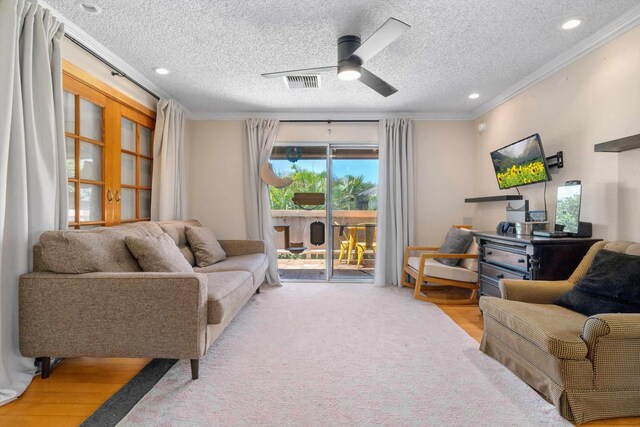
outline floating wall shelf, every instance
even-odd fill
[[[631,136],[598,144],[594,146],[594,152],[621,152],[634,149],[640,149],[640,134]]]
[[[490,196],[482,197],[466,198],[464,203],[472,203],[493,202],[501,201],[520,200],[524,199],[522,195],[500,195],[498,196]]]

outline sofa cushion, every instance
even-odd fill
[[[560,359],[582,360],[586,358],[588,349],[586,344],[581,337],[584,323],[587,317],[581,314],[553,304],[535,304],[508,300],[492,297],[482,296],[480,300],[480,308],[485,316],[491,317],[540,349]]]
[[[135,236],[129,236],[125,237],[125,243],[138,262],[143,271],[148,272],[193,272],[193,268],[182,255],[172,238],[165,233],[159,236],[147,236],[143,237]]]
[[[640,313],[640,256],[610,251],[602,248],[595,256],[592,263],[583,279],[567,292],[559,296],[553,303],[588,316],[606,313]]]
[[[244,302],[247,292],[251,292],[254,288],[253,278],[250,272],[242,271],[227,271],[225,272],[216,272],[207,274],[208,279],[207,300],[207,318],[208,324],[217,324],[221,323],[239,307]]]
[[[455,254],[461,254],[466,252],[473,240],[473,237],[471,233],[468,229],[452,227],[447,234],[443,243],[439,250],[440,253]],[[451,266],[455,266],[462,260],[458,258],[443,258],[436,260],[444,265]]]
[[[426,259],[424,269],[424,274],[440,278],[473,283],[477,281],[478,276],[477,272],[458,266],[448,266],[440,263],[433,259]],[[410,257],[407,264],[418,272],[420,257]]]
[[[477,272],[478,270],[478,256],[477,258],[478,250],[478,246],[476,241],[473,239],[466,252],[466,254],[477,255],[473,258],[462,258],[458,265],[469,270]]]
[[[192,251],[195,257],[196,265],[199,267],[205,267],[216,263],[226,259],[226,254],[212,231],[205,227],[200,227],[189,225],[185,226],[185,233]]]
[[[256,254],[251,254],[229,257],[225,260],[220,262],[203,268],[195,267],[193,271],[200,273],[206,273],[228,271],[243,271],[251,273],[253,277],[255,286],[263,282],[264,275],[268,266],[268,260],[266,254],[262,253],[254,253]]]
[[[127,247],[124,240],[128,236],[158,236],[162,234],[162,229],[154,222],[139,222],[137,223],[113,227],[103,227],[84,230],[50,231],[43,233],[40,237],[41,246],[40,250],[41,258],[47,270],[56,273],[77,274],[95,272],[130,272],[141,271],[139,265]]]
[[[186,220],[162,221],[157,223],[161,229],[173,239],[183,255],[193,267],[195,264],[195,257],[188,243],[184,228],[188,225],[201,226],[201,223],[197,220],[191,219],[193,220]]]

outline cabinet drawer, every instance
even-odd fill
[[[526,253],[512,251],[498,246],[486,245],[484,249],[484,260],[491,263],[498,264],[526,271],[528,270],[528,257]]]
[[[480,295],[492,296],[497,297],[501,297],[501,293],[497,284],[491,281],[485,280],[481,280],[480,283]]]
[[[485,263],[482,263],[480,269],[481,273],[481,278],[484,280],[488,280],[497,282],[501,279],[517,279],[515,280],[527,279],[527,273],[509,270]]]

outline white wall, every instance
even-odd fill
[[[416,222],[415,243],[421,245],[440,245],[452,224],[463,224],[476,225],[472,217],[474,205],[464,204],[464,198],[473,196],[473,148],[474,136],[472,123],[468,121],[414,121],[414,137],[416,144],[416,181],[415,218]]]
[[[221,238],[242,238],[246,237],[243,188],[243,152],[244,122],[238,121],[189,120],[187,124],[186,148],[188,188],[188,211],[190,217],[197,218],[213,230]],[[423,244],[439,244],[451,224],[467,222],[473,209],[462,201],[472,193],[472,168],[459,166],[472,164],[472,145],[473,141],[472,124],[468,122],[456,122],[416,121],[414,125],[414,135],[416,143],[416,181],[420,196],[416,202],[416,242]],[[335,123],[331,124],[281,123],[276,141],[283,142],[378,142],[378,123]]]
[[[638,171],[640,156],[637,150],[619,153],[594,153],[594,144],[640,133],[640,26],[630,31],[577,61],[474,121],[474,127],[485,121],[487,129],[481,136],[475,131],[475,195],[480,196],[500,194],[492,169],[489,152],[536,132],[540,134],[547,156],[562,149],[565,159],[565,169],[552,170],[553,181],[548,185],[547,198],[550,217],[554,218],[557,186],[573,178],[583,182],[583,199],[581,219],[594,223],[594,236],[607,239],[626,239],[640,241],[640,226],[637,220],[640,204],[640,176]],[[497,222],[505,219],[505,203],[486,203],[476,205],[474,218],[477,228],[492,229]],[[530,209],[543,209],[543,184],[537,184],[520,188],[525,198],[530,200]],[[514,194],[516,190],[502,190]]]
[[[115,77],[111,75],[112,69],[72,42],[65,37],[62,42],[62,55],[63,59],[77,66],[117,90],[147,107],[155,111],[157,103],[156,99],[124,77]]]
[[[240,121],[208,121],[189,120],[186,125],[185,144],[187,171],[187,209],[189,217],[198,219],[206,226],[213,230],[217,237],[223,239],[246,239],[243,176],[244,161],[243,156],[243,141],[244,123]]]

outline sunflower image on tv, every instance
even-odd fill
[[[506,170],[505,172],[497,172],[497,178],[501,188],[508,188],[547,180],[546,179],[546,172],[543,163],[540,161],[534,161],[526,165],[514,165]]]
[[[492,152],[491,155],[498,183],[500,189],[505,189],[549,180],[544,162],[544,157],[538,136],[535,135],[531,137],[517,142],[501,149]]]

